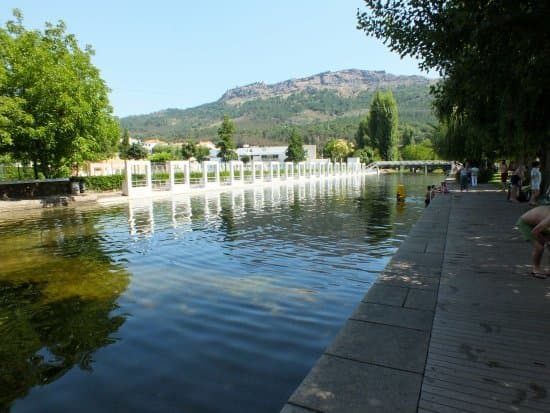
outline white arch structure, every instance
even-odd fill
[[[300,162],[295,164],[291,162],[280,163],[276,162],[252,162],[248,171],[242,161],[229,161],[229,178],[223,186],[232,186],[259,185],[285,181],[297,181],[325,179],[335,177],[358,175],[377,174],[374,170],[366,167],[359,163],[345,163],[339,162],[333,163],[328,160],[319,160],[311,162]],[[176,194],[188,193],[192,191],[211,190],[221,188],[220,165],[219,161],[206,161],[200,164],[200,168],[192,167],[194,171],[201,170],[201,176],[200,183],[191,185],[191,165],[189,161],[167,161],[166,168],[169,174],[167,186],[161,192]],[[138,197],[151,196],[153,191],[152,182],[154,173],[149,161],[125,160],[125,177],[122,189],[122,194],[131,197]]]

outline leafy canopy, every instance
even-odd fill
[[[358,149],[367,148],[375,148],[384,160],[393,160],[397,158],[397,144],[399,139],[398,126],[398,114],[396,102],[391,91],[385,92],[377,91],[372,101],[368,116],[360,122],[355,138]]]
[[[0,28],[0,153],[11,155],[13,159],[25,163],[33,162],[36,177],[40,171],[47,177],[62,176],[69,171],[72,164],[90,160],[103,159],[116,152],[120,134],[118,122],[113,118],[108,99],[109,90],[90,60],[94,53],[89,45],[82,51],[74,35],[67,34],[65,24],[61,21],[56,24],[46,23],[44,31],[24,29],[21,11],[14,10],[15,21],[7,21],[5,28]]]
[[[329,158],[334,162],[336,161],[338,162],[345,161],[350,154],[351,154],[353,150],[353,146],[344,140],[342,139],[334,139],[328,141],[323,148],[322,152],[324,157]]]
[[[548,26],[550,2],[534,0],[483,1],[435,0],[365,0],[367,12],[358,12],[358,27],[369,35],[383,40],[393,52],[419,59],[421,69],[436,69],[444,79],[432,91],[436,98],[436,113],[441,123],[440,130],[443,142],[433,142],[450,157],[477,159],[482,156],[500,157],[538,154],[549,159],[550,145],[550,33]]]
[[[232,160],[238,160],[238,155],[235,150],[236,146],[232,139],[233,135],[235,131],[235,126],[233,122],[229,119],[227,115],[224,116],[222,123],[218,131],[219,142],[218,142],[217,146],[219,149],[218,157],[226,162]]]
[[[285,153],[286,157],[285,162],[292,162],[296,163],[304,161],[306,158],[306,152],[303,146],[303,141],[302,137],[296,129],[293,129],[290,136],[288,141],[288,145],[287,149]]]

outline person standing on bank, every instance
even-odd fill
[[[541,173],[539,168],[540,164],[538,161],[533,161],[530,175],[531,179],[530,180],[531,194],[530,205],[537,205],[537,200],[540,194],[541,177]]]
[[[549,274],[542,269],[541,264],[542,258],[546,244],[550,242],[550,205],[545,206],[539,206],[528,211],[519,218],[516,224],[517,227],[526,240],[532,242],[534,248],[532,256],[533,258],[533,266],[531,274],[537,278],[545,279]]]
[[[508,165],[506,164],[506,160],[502,160],[502,161],[499,167],[500,175],[500,179],[502,187],[502,190],[505,191],[506,189],[506,184],[508,176]]]
[[[518,198],[520,193],[522,182],[525,172],[525,167],[521,164],[513,173],[511,177],[511,185],[510,200],[513,202],[520,202]]]
[[[460,189],[461,191],[466,190],[468,190],[468,177],[470,170],[469,165],[467,162],[460,170]]]
[[[478,183],[479,168],[478,168],[476,164],[474,164],[471,169],[471,186],[473,187],[477,187]]]

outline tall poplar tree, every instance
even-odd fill
[[[391,91],[385,93],[377,91],[371,104],[368,119],[368,134],[372,147],[377,148],[383,160],[393,160],[397,158],[398,132],[398,112],[396,102]]]
[[[108,97],[109,90],[90,60],[95,51],[88,45],[82,51],[74,35],[67,34],[65,25],[61,20],[55,25],[47,23],[44,31],[24,29],[22,12],[16,9],[14,13],[15,21],[7,21],[5,28],[0,28],[0,153],[8,153],[17,161],[33,164],[37,179],[41,173],[46,177],[64,176],[70,172],[71,165],[88,160],[100,160],[116,153],[121,131],[118,122],[113,116]]]

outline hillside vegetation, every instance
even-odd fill
[[[436,122],[431,110],[432,99],[429,94],[429,87],[434,81],[418,76],[396,76],[382,72],[350,70],[337,72],[328,72],[301,79],[290,80],[272,85],[257,83],[229,90],[218,101],[187,109],[168,109],[147,115],[125,117],[121,119],[122,127],[128,129],[132,137],[144,139],[158,138],[166,141],[199,140],[216,140],[218,128],[225,114],[236,123],[234,139],[237,144],[255,144],[262,145],[286,143],[293,127],[302,134],[305,143],[321,145],[330,139],[353,139],[360,121],[367,113],[374,94],[378,90],[392,90],[398,105],[401,127],[410,126],[418,138],[422,139],[430,129],[429,124]]]

